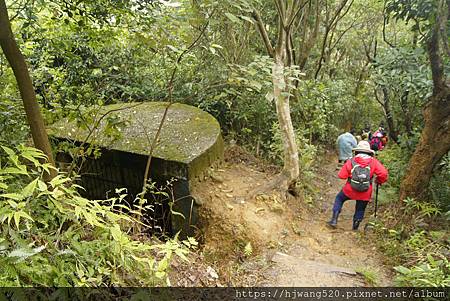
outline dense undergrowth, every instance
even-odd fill
[[[381,195],[384,200],[384,205],[381,217],[376,224],[377,245],[386,255],[387,262],[393,266],[396,272],[395,283],[400,286],[448,287],[450,283],[450,264],[449,260],[450,250],[449,222],[450,218],[450,193],[448,183],[450,175],[450,158],[448,154],[438,167],[430,187],[429,198],[419,200],[408,198],[401,203],[398,202],[398,191],[399,185],[410,156],[410,148],[405,141],[397,145],[392,145],[380,154],[380,159],[389,169],[390,178],[387,184],[381,189],[387,192]]]
[[[82,189],[61,173],[49,182],[44,182],[44,174],[52,167],[47,163],[41,163],[46,157],[34,148],[21,146],[14,150],[3,146],[0,168],[0,286],[88,286],[92,287],[111,286],[157,286],[170,284],[167,274],[171,261],[175,256],[185,259],[190,247],[194,247],[197,243],[193,240],[180,242],[176,237],[165,242],[140,236],[133,236],[132,225],[142,225],[138,218],[139,210],[132,210],[125,208],[130,214],[122,213],[124,194],[105,200],[89,200],[80,196],[77,190]]]

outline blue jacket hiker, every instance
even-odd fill
[[[352,158],[352,149],[356,147],[357,145],[357,141],[355,137],[353,136],[352,131],[341,134],[339,137],[338,136],[336,143],[338,147],[339,153],[339,163],[344,162],[347,160]]]

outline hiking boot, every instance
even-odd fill
[[[357,231],[361,222],[361,220],[353,220],[353,225],[352,230]]]
[[[337,227],[337,224],[339,213],[337,213],[333,212],[333,214],[331,220],[327,223],[330,227],[335,228]]]

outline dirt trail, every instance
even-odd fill
[[[363,233],[351,231],[351,226],[354,207],[354,201],[349,201],[345,204],[340,217],[337,230],[330,229],[325,225],[331,214],[331,207],[335,196],[343,183],[337,178],[336,164],[331,163],[332,158],[317,170],[318,177],[313,180],[315,187],[320,187],[313,200],[291,197],[284,201],[278,194],[260,195],[250,199],[246,198],[247,193],[268,180],[275,173],[264,171],[251,159],[232,152],[227,163],[220,169],[214,171],[210,179],[198,184],[193,193],[202,201],[202,232],[199,238],[203,246],[200,256],[219,273],[214,282],[207,281],[208,285],[261,286],[364,286],[369,285],[386,286],[390,285],[389,269],[382,264],[382,258],[375,248],[363,237]],[[373,206],[369,205],[362,228],[372,212]],[[194,280],[190,283],[182,282],[184,286],[203,285]]]
[[[367,241],[362,237],[364,225],[371,217],[373,206],[369,205],[364,222],[361,226],[360,233],[351,230],[355,201],[349,201],[345,203],[336,230],[331,229],[325,224],[331,218],[331,210],[334,198],[344,183],[337,178],[336,163],[329,163],[320,170],[322,174],[322,186],[327,188],[323,192],[323,200],[317,201],[321,208],[316,217],[312,216],[303,220],[299,227],[304,230],[303,234],[293,241],[291,246],[286,253],[276,253],[272,259],[275,263],[268,272],[271,276],[265,284],[276,286],[365,286],[369,284],[380,286],[390,286],[389,269],[382,264],[382,258],[374,246],[370,246]],[[362,274],[366,274],[369,278],[373,277],[374,283],[369,283]]]

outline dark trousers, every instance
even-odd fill
[[[360,200],[356,200],[355,211],[355,213],[353,219],[356,220],[361,220],[363,219],[366,207],[369,202],[367,201]],[[349,198],[344,194],[342,190],[336,195],[336,196],[333,208],[333,212],[336,213],[340,213],[341,210],[345,201],[349,200]]]

